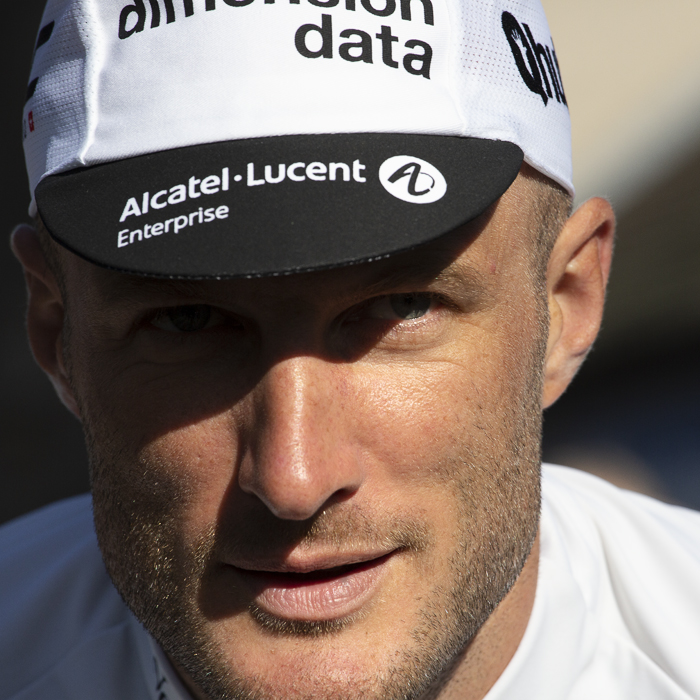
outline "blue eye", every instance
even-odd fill
[[[433,300],[431,296],[426,294],[410,293],[404,294],[395,294],[388,297],[390,308],[397,317],[403,320],[415,320],[425,315],[430,309],[433,304]]]
[[[411,321],[420,319],[431,311],[437,305],[434,295],[426,293],[400,293],[379,297],[371,301],[365,308],[364,314],[371,318],[393,321]]]
[[[153,319],[151,323],[162,330],[173,331],[177,331],[187,333],[199,331],[203,330],[209,326],[213,315],[211,306],[200,304],[202,305],[190,305],[173,307],[161,310]]]

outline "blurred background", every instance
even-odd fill
[[[573,124],[575,179],[579,201],[598,193],[611,199],[619,215],[618,237],[605,321],[600,339],[570,390],[545,414],[544,459],[592,471],[620,485],[700,509],[700,40],[700,2],[691,0],[544,0],[562,71]],[[32,361],[23,328],[24,286],[19,266],[4,243],[0,247],[0,287],[4,311],[0,320],[0,523],[57,499],[88,489],[86,459],[79,425],[59,403],[50,385]],[[5,3],[0,33],[1,66],[2,180],[0,232],[5,240],[14,224],[27,219],[28,192],[21,146],[21,117],[34,42],[43,7],[41,0]]]

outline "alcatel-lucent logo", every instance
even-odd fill
[[[409,203],[426,204],[438,201],[445,195],[447,188],[446,180],[440,171],[433,165],[419,158],[405,155],[398,155],[388,159],[379,167],[379,178],[382,185],[390,194],[397,198]]]

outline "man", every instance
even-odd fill
[[[592,199],[571,215],[569,116],[556,55],[539,2],[506,0],[269,1],[49,0],[40,30],[25,116],[25,142],[36,227],[17,227],[12,249],[24,267],[29,295],[28,332],[34,355],[86,432],[93,494],[56,505],[2,529],[2,698],[485,698],[692,698],[700,693],[695,657],[700,639],[700,515],[619,491],[594,478],[556,467],[540,472],[541,412],[564,392],[597,335],[610,263],[614,218],[607,201]]]

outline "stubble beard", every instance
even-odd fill
[[[436,697],[463,651],[516,581],[534,542],[539,520],[539,413],[530,410],[511,434],[511,444],[498,460],[482,454],[478,460],[465,449],[448,464],[436,465],[432,472],[447,483],[451,481],[459,512],[459,538],[450,560],[447,580],[435,584],[428,599],[424,600],[409,641],[395,653],[390,668],[373,669],[349,687],[332,684],[325,678],[305,677],[301,683],[291,685],[277,693],[261,678],[240,678],[228,665],[216,642],[208,635],[204,617],[196,602],[217,545],[213,528],[187,549],[182,549],[177,534],[181,522],[176,504],[188,501],[187,487],[168,478],[165,464],[141,463],[136,470],[147,477],[141,483],[138,494],[129,494],[129,487],[112,476],[120,473],[118,454],[104,455],[90,434],[95,524],[108,573],[125,602],[170,656],[209,700],[275,700],[283,698],[331,700],[352,697],[382,700],[413,700]],[[338,538],[334,533],[356,533],[364,529],[361,542],[395,540],[418,557],[430,543],[430,530],[423,522],[407,521],[387,525],[394,533],[387,536],[386,530],[351,511],[312,524],[308,543]],[[300,638],[332,638],[359,621],[353,617],[337,621],[301,622],[276,619],[253,605],[248,611],[267,634]]]

